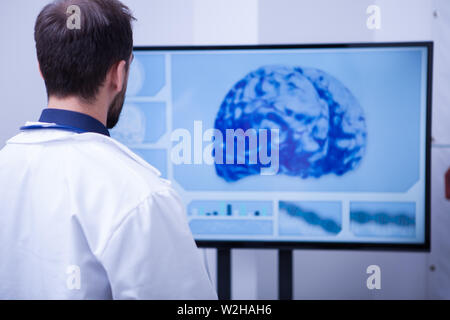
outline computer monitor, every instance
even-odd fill
[[[415,42],[411,43],[363,43],[355,44],[135,47],[126,99],[120,121],[110,134],[158,169],[179,193],[186,207],[188,223],[199,246],[214,247],[321,248],[429,249],[430,235],[430,134],[432,42]]]

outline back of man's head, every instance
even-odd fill
[[[132,52],[133,40],[131,23],[134,19],[129,9],[118,0],[56,0],[43,8],[38,17],[35,26],[35,40],[38,60],[47,90],[47,95],[62,98],[73,96],[79,97],[87,101],[92,101],[96,96],[100,87],[103,83],[110,68],[118,62],[123,60],[128,61]]]

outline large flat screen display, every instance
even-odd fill
[[[267,247],[374,248],[429,249],[429,163],[432,42],[414,43],[382,43],[360,44],[184,47],[140,47],[134,49],[134,60],[131,66],[126,99],[121,118],[111,135],[158,169],[164,178],[171,180],[186,206],[187,218],[194,237],[200,246]]]

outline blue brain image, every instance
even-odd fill
[[[261,67],[255,71],[251,72],[233,86],[222,102],[215,121],[215,126],[225,138],[227,129],[256,129],[279,129],[279,168],[278,173],[305,179],[311,177],[319,178],[330,173],[340,176],[356,168],[361,161],[364,154],[367,137],[365,115],[355,96],[337,79],[320,69],[276,65]],[[229,164],[215,162],[215,167],[217,175],[229,182],[238,180],[251,175],[260,174],[263,165],[259,163]],[[250,149],[247,142],[245,152],[247,159],[250,153],[259,151]],[[226,143],[221,143],[222,153],[226,155]]]

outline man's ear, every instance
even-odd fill
[[[39,72],[43,80],[44,79],[45,80],[42,73],[40,66],[40,64],[38,61],[38,66]]]
[[[110,83],[113,90],[117,93],[121,92],[125,84],[127,71],[127,64],[125,60],[122,60],[112,66],[110,70]]]

